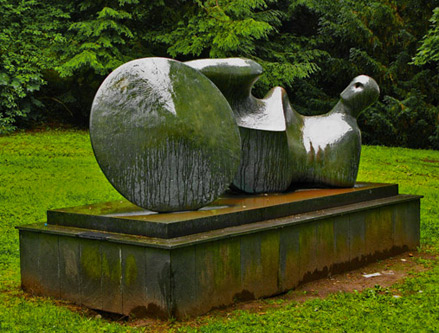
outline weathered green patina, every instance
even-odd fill
[[[240,161],[240,140],[238,128],[231,109],[225,98],[211,81],[199,72],[184,64],[173,60],[162,58],[145,58],[129,62],[118,68],[105,79],[95,97],[92,108],[90,123],[90,134],[93,148],[98,162],[107,178],[120,193],[136,205],[156,211],[169,211],[197,209],[211,202],[227,189],[235,174]]]
[[[125,263],[125,271],[124,275],[126,276],[126,284],[127,286],[131,286],[137,280],[138,274],[138,265],[134,256],[132,254],[128,256],[127,257]]]

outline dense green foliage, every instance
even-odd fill
[[[46,81],[44,74],[45,70],[52,68],[53,55],[50,51],[51,46],[61,40],[62,36],[58,31],[62,26],[62,22],[66,17],[63,11],[50,2],[27,0],[20,1],[12,0],[0,0],[0,11],[2,15],[0,22],[0,134],[13,130],[16,119],[27,115],[33,109],[37,109],[43,107],[41,99],[36,99],[36,93]]]
[[[439,7],[434,9],[434,13],[431,19],[431,27],[427,34],[424,38],[420,47],[414,59],[415,64],[422,65],[431,62],[435,62],[439,64]]]
[[[286,86],[293,105],[303,114],[317,114],[329,111],[346,85],[358,74],[367,74],[375,78],[381,87],[380,101],[359,117],[359,124],[364,132],[364,143],[439,149],[438,104],[439,76],[437,67],[439,56],[438,30],[439,0],[247,0],[181,0],[177,1],[157,0],[150,1],[128,0],[62,2],[34,0],[0,0],[2,16],[0,27],[0,134],[14,129],[14,122],[23,127],[23,120],[38,121],[55,119],[83,125],[87,124],[91,102],[100,83],[109,72],[121,64],[132,59],[151,56],[172,57],[182,61],[196,58],[242,56],[251,58],[263,64],[265,72],[256,86],[255,95],[262,96],[274,85]]]
[[[120,196],[105,179],[94,158],[88,135],[85,131],[50,131],[39,133],[21,133],[0,137],[0,239],[0,331],[11,332],[48,332],[57,331],[79,332],[100,331],[113,332],[138,331],[142,330],[75,313],[64,306],[58,306],[50,299],[26,296],[19,288],[19,253],[18,234],[14,226],[45,221],[46,210],[120,199]],[[356,331],[433,331],[437,329],[439,294],[439,263],[433,260],[431,271],[415,276],[400,286],[387,290],[379,287],[362,293],[337,294],[326,299],[297,304],[285,303],[263,315],[244,311],[234,312],[229,319],[222,317],[200,318],[204,331],[284,331],[295,330],[308,332],[325,330]],[[421,206],[421,242],[423,247],[429,246],[431,251],[439,251],[439,155],[439,151],[365,146],[362,154],[359,177],[360,181],[387,182],[400,183],[400,193],[420,194],[425,196]],[[192,329],[184,323],[173,323],[185,332]],[[391,296],[396,293],[403,297],[396,299]]]

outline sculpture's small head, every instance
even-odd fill
[[[356,117],[365,109],[377,100],[379,96],[380,92],[379,87],[375,80],[368,76],[364,75],[360,75],[353,79],[343,92],[340,94],[341,100],[344,105],[348,107],[349,112],[352,116]]]

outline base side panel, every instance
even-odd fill
[[[179,239],[173,243],[140,237],[126,241],[118,241],[118,237],[82,238],[75,232],[67,230],[49,231],[42,228],[20,227],[21,276],[23,288],[31,293],[65,299],[96,309],[140,317],[147,316],[166,318],[172,316],[180,318],[202,314],[214,308],[226,306],[238,301],[275,295],[296,287],[300,283],[348,270],[419,246],[420,210],[419,196],[409,200],[393,201],[389,204],[370,205],[364,209],[339,208],[325,212],[316,212],[314,217],[304,216],[292,216],[274,224],[272,220],[245,227],[227,228],[220,235],[198,234],[195,242],[193,236]]]

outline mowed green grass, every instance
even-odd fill
[[[92,332],[96,331],[117,332],[148,330],[148,326],[137,328],[130,327],[128,323],[122,324],[85,316],[66,307],[56,305],[51,299],[27,296],[20,290],[18,233],[15,226],[45,221],[47,209],[74,206],[118,199],[120,196],[107,181],[95,161],[87,132],[50,130],[45,132],[20,133],[0,138],[0,331],[11,332]],[[187,331],[200,330],[208,332],[225,331],[360,331],[439,331],[439,264],[434,260],[426,260],[425,264],[431,268],[425,273],[416,273],[403,284],[390,289],[384,289],[379,286],[361,293],[335,294],[325,299],[309,301],[301,304],[287,302],[263,314],[240,311],[233,312],[229,317],[202,317],[198,322],[201,326],[194,328],[184,323],[173,322],[168,326],[177,331]],[[358,181],[399,183],[401,193],[425,195],[421,206],[421,241],[423,250],[439,254],[439,152],[435,151],[367,146],[363,149]]]

